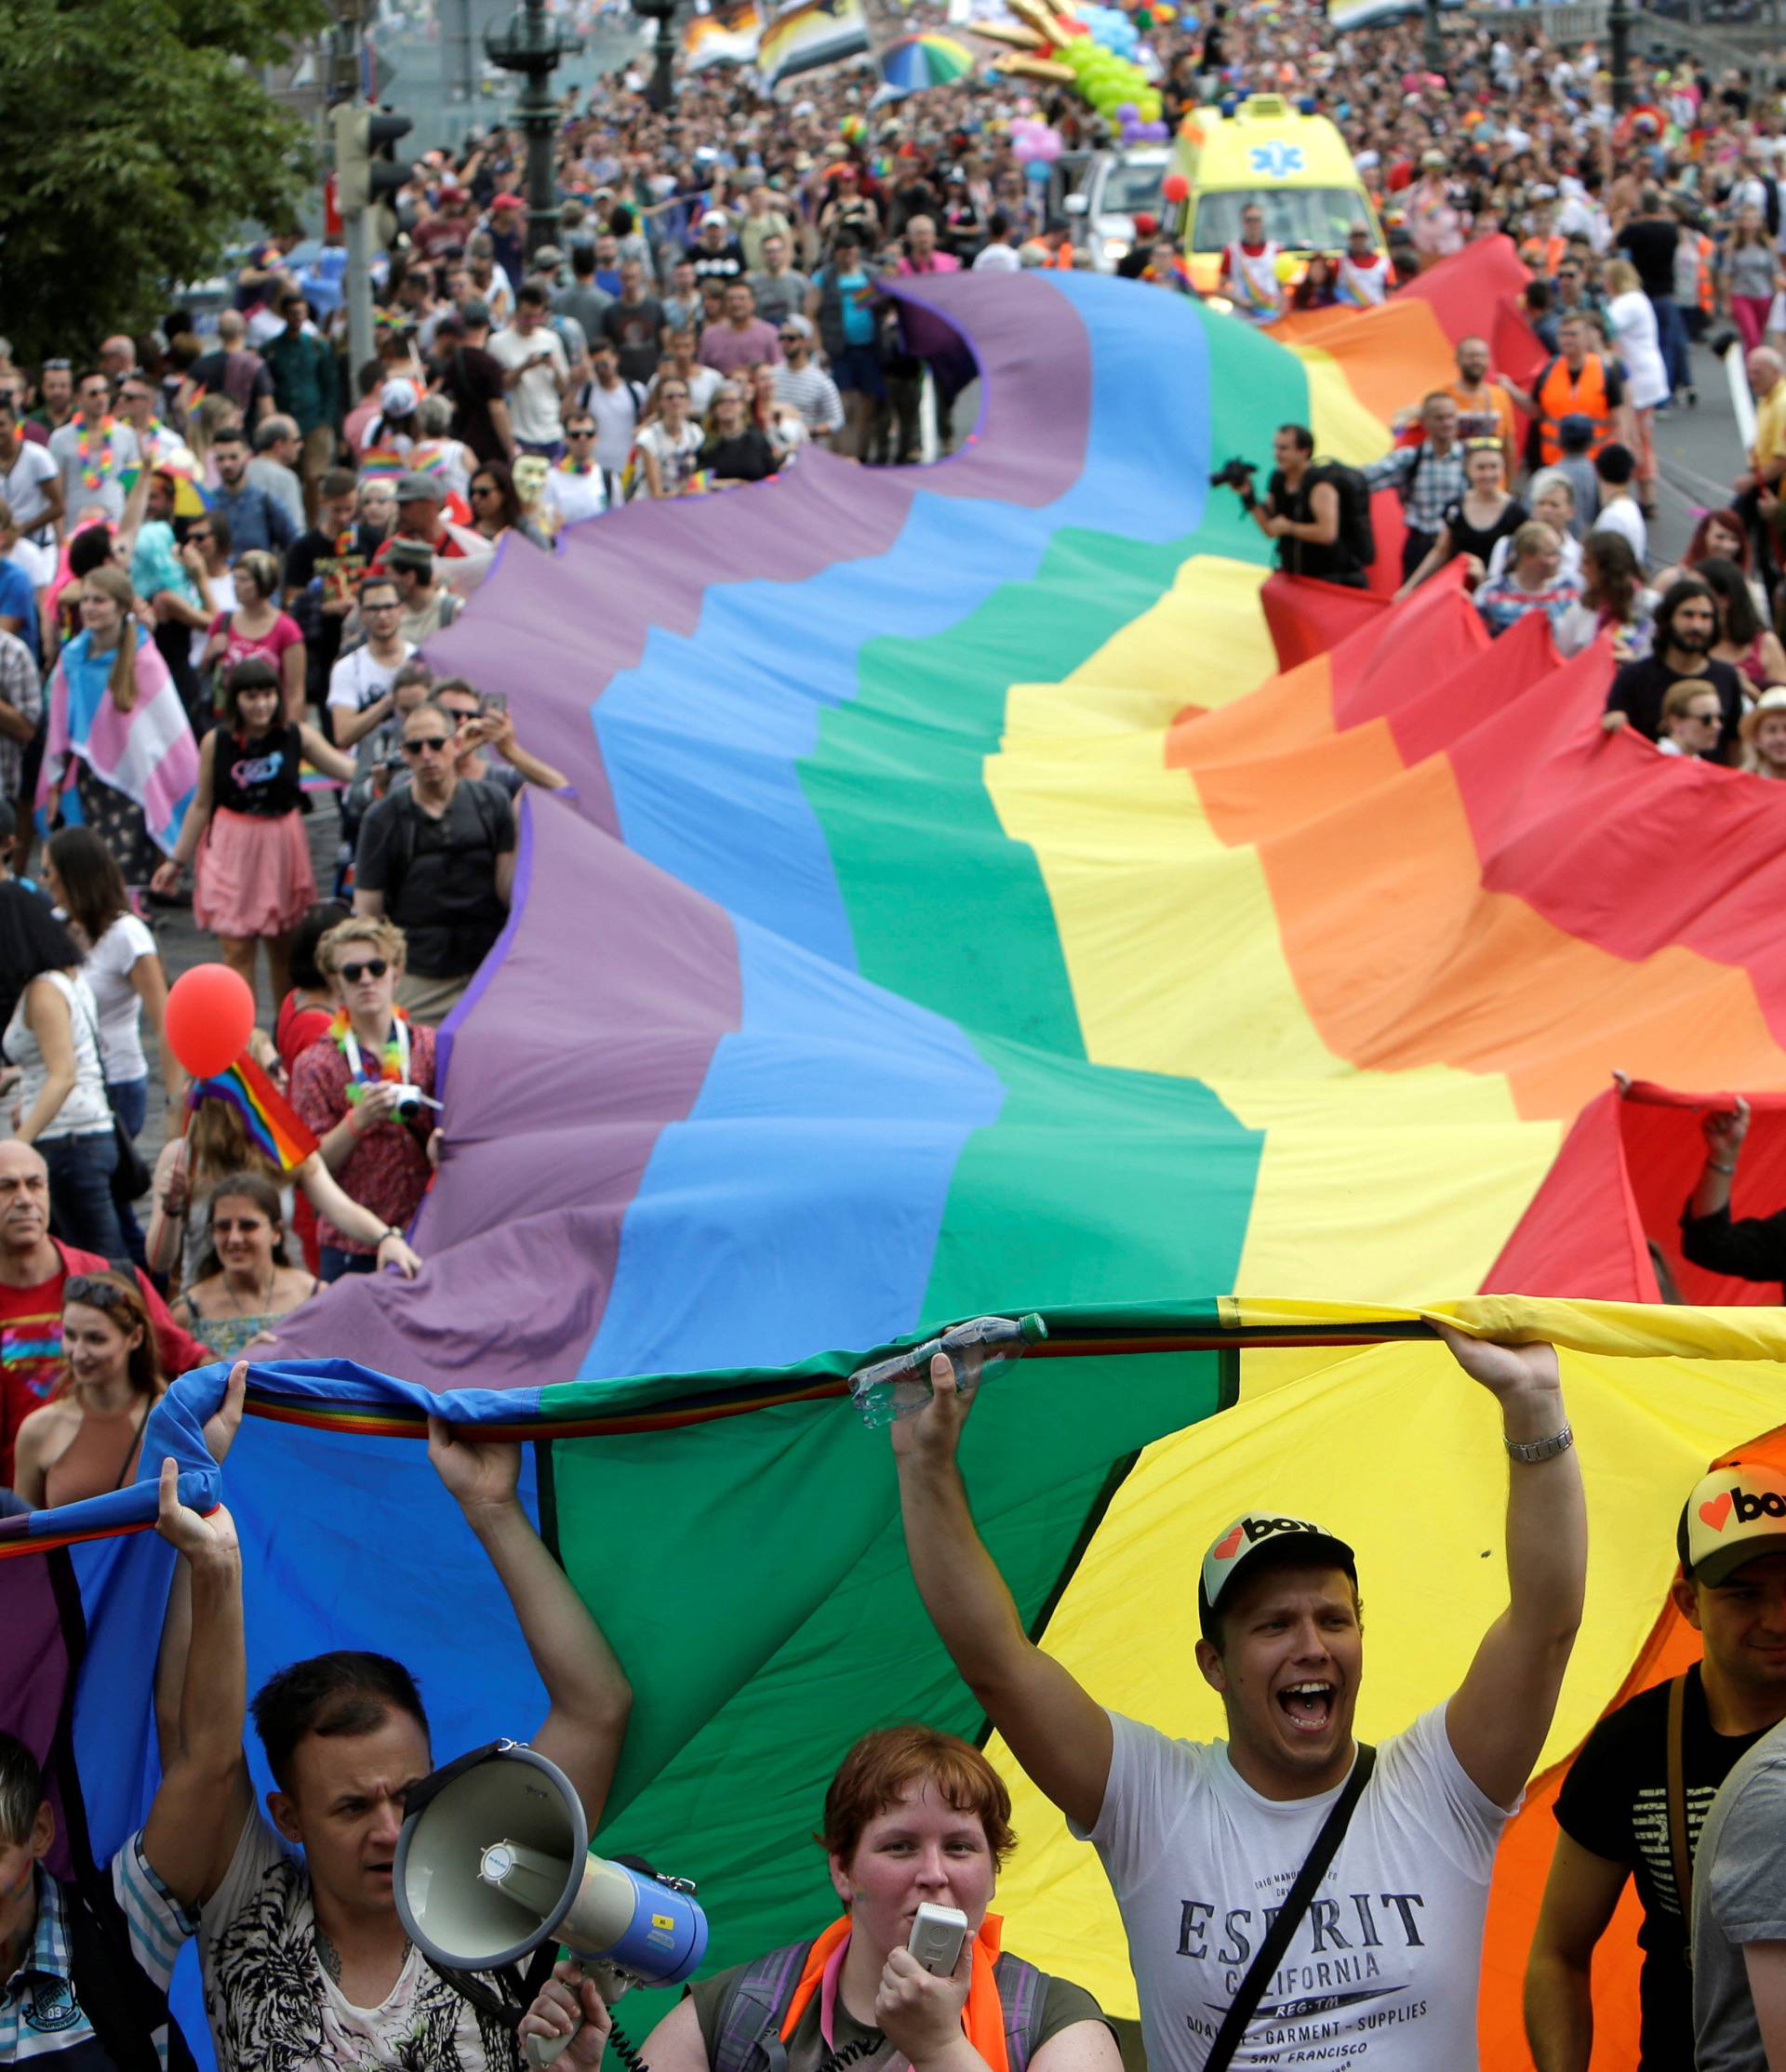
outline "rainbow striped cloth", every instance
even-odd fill
[[[511,1611],[419,1444],[427,1411],[524,1445],[522,1497],[626,1664],[637,1699],[601,1843],[684,1861],[715,1893],[713,1967],[811,1933],[823,1871],[806,1840],[838,1753],[868,1724],[908,1717],[977,1737],[986,1726],[918,1607],[900,1539],[889,1445],[844,1400],[850,1369],[975,1314],[1043,1313],[1049,1340],[980,1393],[966,1442],[979,1516],[1025,1623],[1107,1706],[1201,1740],[1223,1731],[1194,1662],[1196,1566],[1217,1531],[1252,1506],[1318,1518],[1353,1543],[1371,1618],[1358,1730],[1377,1741],[1448,1696],[1507,1595],[1499,1542],[1507,1477],[1487,1402],[1433,1338],[1432,1317],[1557,1342],[1591,1510],[1588,1607],[1539,1775],[1496,1861],[1480,2012],[1482,2064],[1523,2067],[1518,1983],[1554,1833],[1548,1795],[1600,1713],[1691,1647],[1669,1604],[1673,1519],[1706,1461],[1735,1450],[1781,1460],[1777,1293],[1680,1267],[1675,1217],[1701,1158],[1701,1096],[1613,1099],[1606,1069],[1751,1095],[1738,1214],[1786,1201],[1786,800],[1775,787],[1599,733],[1610,655],[1558,662],[1537,619],[1491,644],[1452,578],[1393,605],[1400,523],[1390,497],[1370,592],[1286,582],[1216,469],[1233,454],[1267,467],[1277,424],[1310,424],[1319,453],[1359,463],[1388,450],[1393,412],[1451,378],[1455,340],[1482,328],[1515,379],[1539,357],[1511,303],[1524,274],[1506,242],[1472,247],[1376,311],[1291,317],[1269,334],[1138,283],[1050,272],[893,285],[972,339],[981,417],[966,450],[937,468],[861,470],[817,450],[781,478],[716,498],[636,505],[542,555],[504,556],[430,659],[512,699],[526,739],[574,778],[575,795],[524,794],[509,925],[438,1039],[454,1142],[414,1227],[422,1276],[353,1276],[280,1325],[228,1466],[256,1670],[338,1646],[396,1654],[421,1678],[442,1754],[531,1729],[546,1705]],[[0,1725],[65,1720],[59,1784],[104,1853],[139,1823],[165,1547],[148,1537],[60,1557],[7,1563],[0,1658],[33,1664],[27,1689],[0,1688]],[[1012,1947],[1135,2012],[1124,1939],[1100,1873],[992,1739],[1023,1843],[1000,1882]],[[0,1527],[0,1554],[153,1523],[151,1483]],[[196,1502],[219,1492],[198,1429],[223,1380],[219,1367],[177,1384],[143,1452],[178,1454]],[[1595,1955],[1596,2047],[1635,2061],[1634,1951],[1622,1926]],[[1673,1259],[1686,1306],[1660,1305],[1649,1244]]]
[[[186,1099],[190,1109],[207,1098],[224,1101],[242,1117],[251,1142],[284,1173],[291,1173],[317,1149],[317,1140],[258,1063],[245,1054],[223,1073],[190,1082]]]

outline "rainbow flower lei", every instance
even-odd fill
[[[354,1076],[346,1087],[346,1097],[350,1105],[358,1104],[372,1085],[380,1082],[399,1083],[403,1082],[405,1055],[407,1047],[399,1032],[397,1024],[407,1021],[406,1011],[401,1006],[393,1006],[393,1030],[382,1047],[377,1078]],[[351,1033],[350,1019],[346,1008],[339,1006],[327,1031],[353,1066],[353,1053],[349,1047]]]
[[[116,420],[110,414],[100,420],[100,448],[97,465],[92,458],[91,427],[84,413],[79,413],[73,421],[78,425],[77,455],[81,467],[81,480],[84,488],[89,491],[100,488],[107,477],[117,471],[118,460],[111,440]]]

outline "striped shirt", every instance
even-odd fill
[[[40,672],[29,649],[19,636],[0,630],[0,699],[34,725],[42,716],[44,708]],[[0,798],[11,803],[20,796],[24,742],[0,734]]]
[[[809,432],[834,432],[843,428],[844,413],[838,391],[831,375],[811,365],[797,370],[783,364],[775,367],[774,394],[777,402],[790,405],[799,412]]]
[[[0,2065],[56,2066],[56,2072],[109,2072],[110,2062],[74,1993],[65,1899],[60,1885],[39,1865],[35,1870],[38,1922],[25,1959],[0,1989]],[[140,1832],[125,1846],[112,1865],[112,1891],[127,1926],[131,1955],[158,1991],[166,1993],[180,1946],[197,1929],[199,1917],[174,1899],[143,1855]],[[168,2062],[168,2031],[165,2023],[153,2036],[162,2066]]]
[[[1443,525],[1446,507],[1460,500],[1465,491],[1464,453],[1461,444],[1454,444],[1449,453],[1440,457],[1425,440],[1416,445],[1398,447],[1361,471],[1371,489],[1393,485],[1402,496],[1406,524],[1411,531],[1436,537]]]

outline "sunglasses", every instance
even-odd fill
[[[474,498],[492,497],[500,495],[499,486],[489,484],[480,485],[473,485],[469,493]]]
[[[344,963],[340,968],[341,978],[348,984],[357,984],[364,976],[379,978],[386,975],[390,967],[388,961],[380,956],[361,962]]]
[[[595,434],[593,428],[573,428],[568,431],[567,436],[572,439],[587,439],[593,438]]]
[[[186,534],[188,540],[196,543],[208,543],[215,538],[208,530],[201,531],[194,529]]]
[[[123,1287],[93,1275],[76,1275],[65,1280],[63,1294],[64,1304],[73,1302],[102,1309],[118,1308],[132,1310],[137,1307],[130,1295]]]
[[[407,756],[414,757],[426,749],[444,753],[450,744],[450,737],[430,736],[405,740],[401,745],[402,752]]]

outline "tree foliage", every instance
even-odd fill
[[[167,304],[170,286],[214,271],[224,247],[248,219],[283,227],[317,170],[305,126],[269,99],[260,73],[326,20],[322,0],[283,0],[273,8],[253,0],[0,0],[0,137],[6,143],[0,190],[0,324],[23,359],[88,351],[107,332],[143,329]]]

